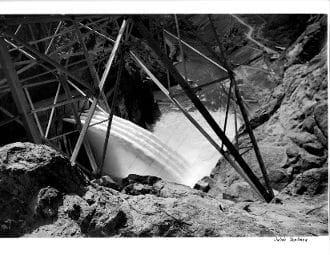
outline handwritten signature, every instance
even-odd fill
[[[308,240],[308,238],[304,237],[275,237],[274,240],[276,242],[288,242],[286,241],[291,242],[307,242]]]

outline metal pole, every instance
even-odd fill
[[[167,48],[165,35],[164,30],[162,32],[163,36],[164,50],[167,57],[168,55],[168,53]],[[166,73],[167,81],[168,90],[170,91],[170,75],[168,69],[166,69]]]
[[[55,111],[55,107],[52,107],[51,109],[51,113],[48,121],[45,134],[45,137],[47,140],[49,132],[50,128],[53,118],[54,113]],[[61,83],[58,83],[58,87],[54,98],[53,105],[57,103],[58,97],[60,91],[61,85]]]
[[[40,133],[41,137],[44,137],[43,129],[42,129],[38,116],[36,112],[33,112],[35,110],[35,108],[32,101],[30,94],[27,88],[23,88],[24,90],[29,103],[32,111],[36,122],[38,128]]]
[[[118,92],[120,82],[122,71],[124,64],[124,55],[122,55],[120,61],[115,84],[113,97],[111,105],[111,109],[108,123],[105,140],[103,148],[103,151],[101,165],[101,169],[103,169],[106,153],[108,145],[108,143],[110,135],[111,126],[114,113],[114,110]]]
[[[79,24],[75,21],[74,20],[75,29],[76,27],[76,32],[78,39],[83,49],[83,51],[89,70],[93,80],[94,85],[94,89],[99,90],[98,85],[100,82],[98,74],[92,61],[85,43],[83,39],[83,36],[79,28]],[[100,91],[103,102],[108,112],[110,112],[110,108],[108,104],[107,99],[105,95],[103,90],[101,89]]]
[[[184,69],[185,80],[187,81],[188,78],[187,73],[185,58],[183,49],[182,44],[180,33],[178,21],[177,16],[178,15],[174,14],[175,21],[177,33],[179,40],[179,45],[182,56],[182,58]]]
[[[236,100],[237,98],[237,103],[239,106],[245,123],[246,129],[248,133],[252,143],[255,153],[258,162],[264,179],[265,180],[265,184],[272,199],[275,196],[272,189],[270,185],[270,181],[266,170],[265,165],[260,152],[259,147],[256,140],[249,120],[248,115],[244,106],[242,100],[238,87],[234,78],[231,78],[231,82],[233,83],[235,92]]]
[[[186,46],[192,50],[196,53],[201,56],[208,61],[219,68],[226,72],[228,71],[224,68],[224,67],[220,65],[216,62],[211,59],[196,49],[184,41],[179,39],[179,38],[174,35],[166,30],[164,30],[165,32],[176,39],[180,41]]]
[[[268,176],[262,157],[257,143],[251,127],[247,112],[243,104],[243,100],[242,99],[237,85],[235,80],[233,71],[230,68],[221,43],[212,20],[211,15],[208,15],[212,30],[217,41],[219,47],[221,58],[223,59],[223,63],[225,67],[228,71],[228,74],[230,78],[230,86],[234,85],[235,94],[237,103],[239,106],[248,132],[255,151],[256,157],[260,167],[263,177],[264,178],[266,187],[269,193],[271,200],[274,196],[273,190],[272,190]]]
[[[72,165],[73,164],[74,166],[79,151],[82,143],[87,132],[88,127],[95,111],[96,106],[97,104],[98,98],[95,98],[91,106],[84,124],[79,136],[78,140],[75,146],[74,150],[70,159]],[[99,88],[100,92],[102,90],[111,67],[120,43],[124,32],[126,27],[127,21],[123,19],[123,22],[119,32],[114,46],[111,53],[101,80],[99,84]]]
[[[225,116],[224,127],[224,133],[226,133],[227,125],[228,116],[230,107],[231,95],[232,86],[230,83],[229,90],[227,99],[226,110]],[[223,148],[223,144],[222,142],[221,148]]]
[[[90,145],[88,141],[86,140],[85,139],[83,143],[85,149],[94,174],[97,174],[98,172],[98,166],[97,166],[95,158],[90,147]],[[68,101],[71,99],[71,94],[70,89],[67,83],[65,76],[64,77],[61,73],[59,76],[59,78],[61,83],[63,87]],[[79,117],[78,112],[74,103],[71,103],[71,107],[74,118],[78,127],[78,129],[81,129],[82,125]]]

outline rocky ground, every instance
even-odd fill
[[[106,236],[129,237],[170,236],[261,236],[288,235],[322,235],[327,234],[327,222],[326,209],[309,204],[304,206],[297,201],[289,206],[287,202],[267,204],[260,202],[235,202],[181,185],[164,181],[156,177],[131,175],[124,179],[120,186],[111,182],[107,177],[91,181],[76,167],[71,167],[68,160],[52,149],[44,145],[36,145],[29,143],[14,143],[0,148],[0,155],[1,168],[0,173],[0,236],[48,237],[102,237]]]

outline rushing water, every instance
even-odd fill
[[[128,121],[115,116],[113,120],[110,135],[104,166],[104,173],[113,177],[122,178],[132,173],[143,175],[153,175],[172,181],[192,186],[203,177],[209,175],[221,155],[193,125],[161,92],[157,91],[154,95],[160,106],[161,115],[152,128],[152,132],[144,129]],[[214,84],[206,87],[202,91],[196,92],[199,98],[219,125],[223,128],[225,116],[225,106],[227,99],[220,91],[220,84]],[[201,84],[217,79],[223,75],[220,70],[191,57],[187,62],[188,78],[196,83]],[[105,134],[107,127],[107,121],[88,128],[88,137],[96,156],[97,161],[101,163]],[[171,89],[177,94],[176,98],[192,116],[209,134],[220,145],[221,143],[204,119],[178,87]],[[235,134],[234,123],[234,116],[231,111],[228,119],[226,135],[232,140]],[[91,125],[109,118],[106,114],[97,111],[93,117]],[[183,68],[180,63],[177,68],[182,74]],[[81,121],[85,122],[86,115],[82,114]]]
[[[209,142],[182,113],[172,106],[164,104],[161,108],[162,112],[161,117],[154,126],[153,133],[162,141],[188,162],[189,166],[186,171],[184,179],[184,183],[192,187],[200,178],[209,175],[212,170],[221,156],[219,153]],[[223,128],[225,117],[225,107],[220,105],[219,89],[217,85],[214,85],[209,87],[201,93],[198,93],[202,102],[207,103],[209,112],[219,125]],[[189,108],[189,113],[208,133],[219,145],[221,142],[199,112],[193,107]],[[230,112],[228,119],[226,133],[231,141],[235,135],[235,123],[234,115]],[[239,120],[238,121],[238,125],[240,125]],[[215,98],[217,98],[217,103]]]

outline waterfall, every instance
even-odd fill
[[[188,185],[193,186],[199,179],[210,174],[211,170],[215,166],[221,155],[185,117],[181,112],[175,111],[170,111],[163,114],[159,121],[155,124],[153,133],[129,121],[116,116],[113,117],[106,157],[105,158],[103,173],[112,177],[119,178],[124,178],[131,173],[142,175],[151,175],[160,177],[166,180]],[[108,123],[107,119],[109,115],[96,111],[92,119],[87,134],[88,141],[89,140],[97,161],[101,162],[106,131]],[[202,117],[197,111],[189,112],[218,143],[221,143]],[[234,135],[234,124],[232,116],[230,115],[227,132],[228,137],[232,139]],[[210,111],[211,115],[220,123],[224,122],[225,112]],[[87,117],[87,113],[82,113],[80,122],[84,123]],[[65,119],[65,120],[74,124],[74,119]]]
[[[143,175],[150,175],[157,176],[170,181],[181,183],[185,183],[185,176],[189,167],[189,163],[171,148],[161,141],[151,132],[142,128],[127,120],[114,116],[112,122],[109,141],[104,166],[103,174],[118,178],[123,178],[132,173]],[[100,162],[102,158],[103,147],[108,120],[88,128],[87,137],[90,142],[97,161]],[[95,112],[90,125],[106,120],[109,116],[101,112]],[[83,113],[81,117],[81,122],[85,123],[87,113]],[[73,123],[74,119],[66,119],[64,120]]]

